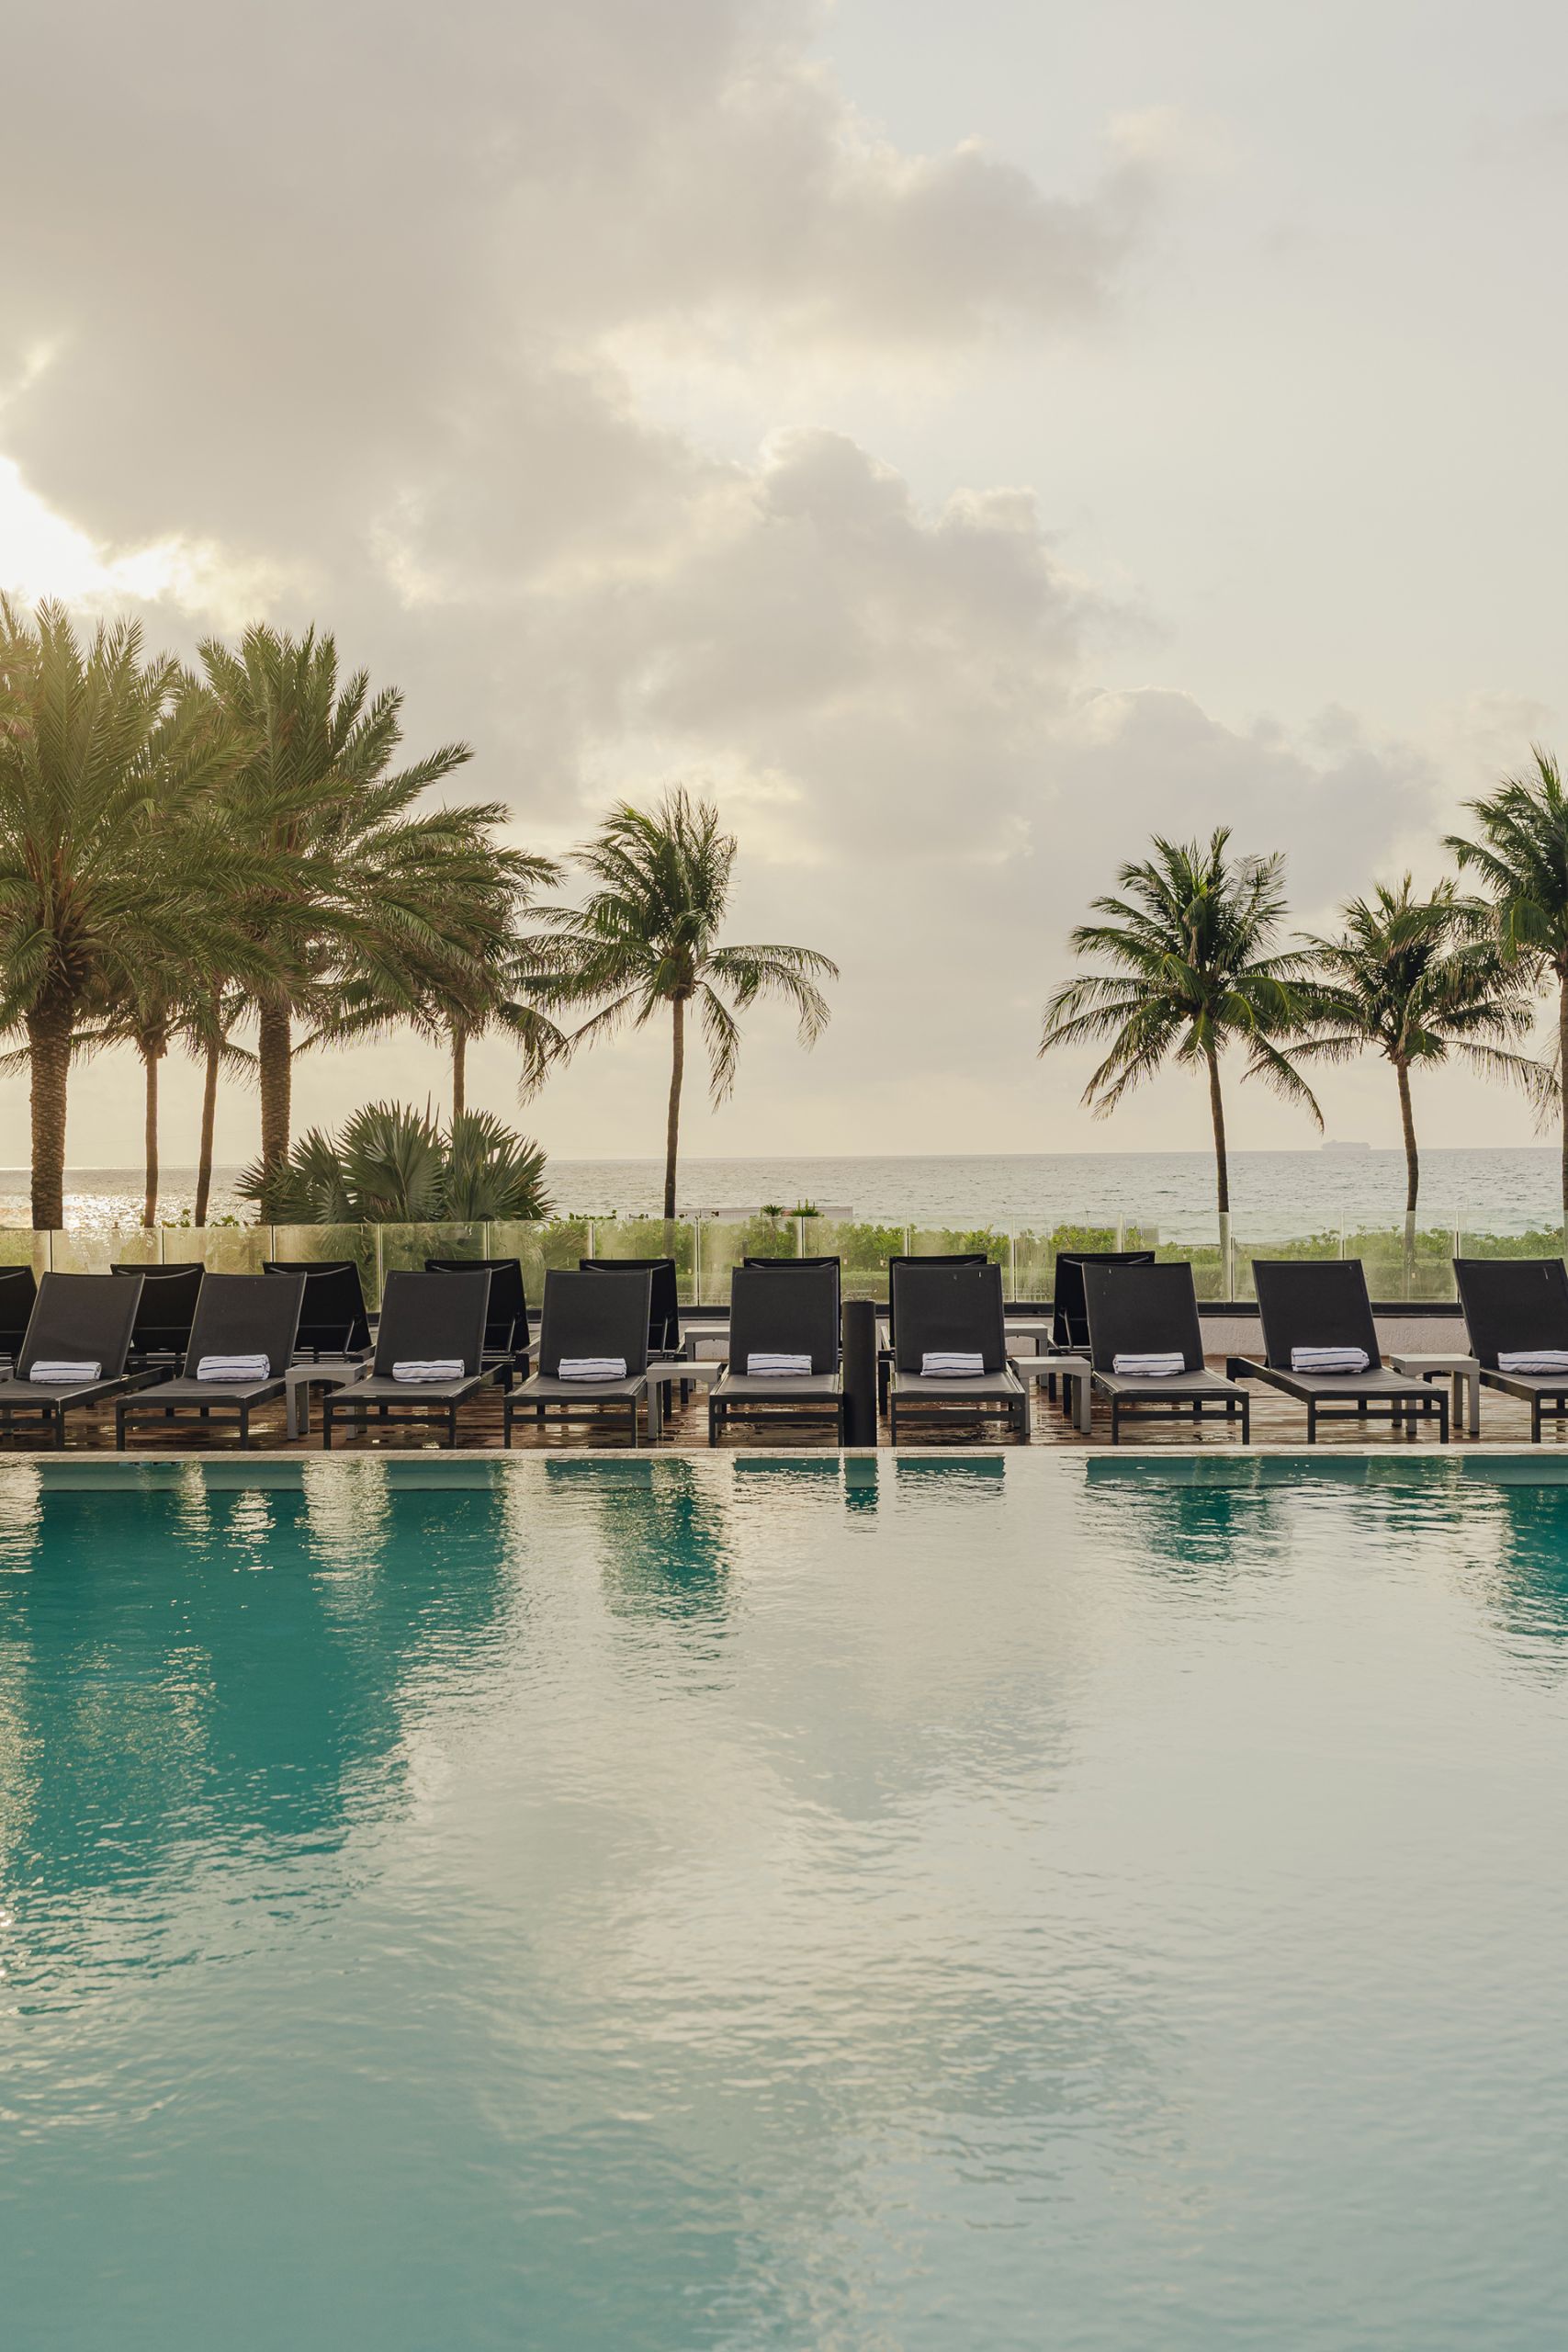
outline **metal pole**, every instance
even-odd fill
[[[878,1442],[876,1383],[876,1309],[873,1300],[849,1300],[842,1305],[842,1374],[845,1399],[845,1442],[852,1447],[874,1447]]]

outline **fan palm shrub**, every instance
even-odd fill
[[[1286,914],[1282,856],[1232,856],[1229,829],[1221,827],[1206,844],[1154,838],[1150,858],[1123,864],[1117,876],[1118,893],[1091,902],[1100,921],[1077,927],[1069,937],[1077,956],[1098,957],[1109,969],[1083,973],[1056,990],[1045,1007],[1039,1053],[1090,1042],[1107,1046],[1081,1098],[1100,1116],[1108,1116],[1133,1090],[1169,1064],[1202,1072],[1209,1094],[1223,1248],[1228,1249],[1230,1202],[1222,1058],[1233,1046],[1244,1053],[1243,1080],[1258,1080],[1323,1125],[1315,1099],[1284,1048],[1301,1026],[1305,956],[1275,946]]]
[[[244,1173],[236,1189],[278,1221],[290,1224],[409,1224],[541,1220],[551,1213],[544,1184],[545,1156],[541,1148],[486,1114],[466,1113],[443,1128],[432,1112],[389,1102],[362,1106],[335,1136],[315,1128],[293,1146],[281,1170],[258,1162]]]
[[[676,788],[651,810],[620,803],[573,858],[593,885],[582,906],[540,909],[543,928],[525,944],[533,1000],[546,1010],[592,1008],[590,1017],[562,1040],[562,1051],[573,1051],[628,1024],[638,1029],[668,1012],[672,1060],[666,1118],[663,1215],[667,1224],[675,1219],[680,1120],[689,1012],[700,1026],[707,1056],[711,1101],[725,1101],[735,1083],[741,1035],[737,1015],[764,996],[780,997],[795,1008],[802,1046],[813,1046],[830,1015],[819,981],[837,979],[839,968],[824,954],[793,944],[726,944],[721,939],[739,842],[720,827],[716,808]]]

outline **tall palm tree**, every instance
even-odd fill
[[[138,624],[102,624],[84,647],[62,606],[42,603],[29,617],[0,598],[0,1030],[23,1033],[30,1075],[33,1227],[56,1227],[62,1223],[69,1068],[82,1028],[95,1011],[131,991],[139,975],[195,935],[230,849],[185,819],[217,777],[231,752],[183,691],[183,673],[171,659],[144,660]]]
[[[813,1046],[830,1014],[818,981],[837,979],[838,967],[818,952],[793,945],[720,944],[738,842],[721,830],[716,808],[677,788],[650,811],[620,803],[573,857],[594,884],[581,908],[542,908],[544,930],[525,943],[535,1001],[545,1006],[598,1008],[565,1042],[570,1050],[630,1023],[640,1028],[668,1007],[673,1052],[666,1125],[664,1218],[675,1217],[680,1115],[688,1007],[694,1010],[707,1048],[711,1100],[722,1102],[733,1088],[741,1037],[736,1015],[764,995],[781,996],[796,1009],[801,1045]]]
[[[1562,1107],[1561,1190],[1564,1246],[1568,1249],[1568,798],[1557,760],[1541,746],[1533,745],[1531,768],[1522,775],[1506,778],[1496,790],[1466,804],[1477,822],[1479,837],[1450,836],[1446,843],[1462,867],[1476,875],[1485,893],[1484,921],[1499,946],[1535,988],[1556,989],[1557,1034],[1552,1057]]]
[[[1529,1037],[1535,1019],[1528,984],[1493,940],[1474,938],[1451,881],[1419,899],[1408,873],[1393,888],[1379,885],[1369,899],[1351,899],[1341,908],[1342,932],[1333,939],[1307,936],[1303,944],[1312,962],[1306,983],[1309,1036],[1293,1049],[1298,1056],[1344,1062],[1369,1049],[1382,1053],[1395,1073],[1407,1172],[1405,1216],[1407,1248],[1413,1246],[1420,1173],[1410,1080],[1413,1067],[1438,1068],[1455,1056],[1479,1073],[1518,1083],[1539,1106],[1556,1091],[1551,1071],[1539,1062],[1507,1049],[1508,1041]]]
[[[283,1167],[289,1145],[294,1022],[326,1011],[346,966],[357,970],[391,1002],[408,998],[410,959],[434,956],[440,939],[433,913],[460,861],[482,871],[488,856],[488,830],[505,815],[500,807],[415,810],[421,794],[472,756],[467,744],[451,743],[399,770],[390,765],[401,738],[401,695],[391,689],[371,695],[367,673],[355,673],[340,685],[335,642],[311,628],[299,639],[258,624],[247,629],[237,651],[211,639],[199,649],[209,692],[247,752],[228,790],[231,816],[238,836],[265,855],[287,862],[287,878],[254,892],[244,916],[250,934],[267,954],[275,977],[250,991],[257,1019],[263,1169]]]
[[[529,957],[525,954],[516,926],[536,889],[559,882],[561,870],[553,860],[494,843],[487,870],[476,872],[467,857],[453,861],[447,898],[433,912],[438,935],[432,954],[408,957],[396,994],[389,1000],[369,972],[350,971],[311,1042],[341,1043],[387,1033],[402,1023],[449,1054],[453,1119],[465,1114],[467,1051],[470,1042],[494,1031],[508,1034],[522,1053],[527,1092],[565,1045],[560,1032],[532,999]]]
[[[1221,1067],[1226,1046],[1238,1044],[1247,1054],[1243,1080],[1257,1078],[1323,1125],[1314,1096],[1281,1047],[1299,1026],[1303,956],[1273,948],[1286,911],[1280,855],[1230,857],[1228,828],[1218,828],[1208,842],[1180,844],[1155,836],[1150,858],[1123,865],[1117,876],[1119,893],[1091,902],[1101,922],[1079,926],[1070,935],[1075,955],[1100,957],[1111,969],[1082,974],[1055,991],[1045,1008],[1039,1050],[1106,1040],[1110,1048],[1089,1080],[1082,1100],[1101,1117],[1168,1062],[1202,1069],[1208,1082],[1223,1248],[1228,1252],[1230,1204],[1227,1148]]]

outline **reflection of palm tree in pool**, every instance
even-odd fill
[[[548,1461],[547,1476],[553,1489],[576,1482],[595,1498],[603,1537],[603,1577],[607,1607],[617,1616],[659,1618],[696,1630],[723,1631],[728,1618],[730,1563],[720,1482],[708,1478],[692,1462],[670,1456],[656,1462],[609,1464],[590,1459]]]
[[[499,1504],[488,1494],[407,1494],[355,1573],[325,1573],[299,1491],[209,1493],[196,1505],[168,1489],[107,1499],[77,1492],[49,1496],[40,1518],[49,1555],[28,1574],[8,1577],[0,1660],[0,1707],[12,1719],[20,1753],[13,1809],[0,1818],[0,1864],[25,1930],[28,1884],[48,1889],[51,1905],[85,1895],[90,1904],[164,1870],[179,1855],[197,1869],[220,1852],[274,1860],[342,1843],[366,1798],[401,1772],[412,1675],[455,1644],[467,1655],[501,1620]]]

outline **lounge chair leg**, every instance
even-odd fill
[[[1450,1425],[1449,1400],[1446,1394],[1439,1393],[1438,1399],[1438,1407],[1439,1425],[1439,1443],[1446,1446],[1450,1441]]]
[[[126,1449],[126,1430],[124,1414],[122,1408],[117,1408],[116,1414],[116,1449],[123,1453]]]
[[[240,1409],[240,1451],[249,1450],[249,1416],[248,1408],[242,1406]]]
[[[322,1415],[322,1451],[333,1451],[333,1417],[330,1400],[324,1398]]]
[[[1250,1444],[1250,1396],[1244,1396],[1241,1401],[1241,1442],[1245,1445]]]
[[[52,1442],[55,1450],[63,1450],[65,1437],[63,1411],[57,1411],[51,1416]]]
[[[1111,1402],[1111,1441],[1113,1446],[1118,1445],[1120,1442],[1120,1399],[1113,1396]]]
[[[1310,1399],[1307,1404],[1307,1419],[1306,1440],[1307,1445],[1315,1444],[1317,1438],[1315,1404]]]

